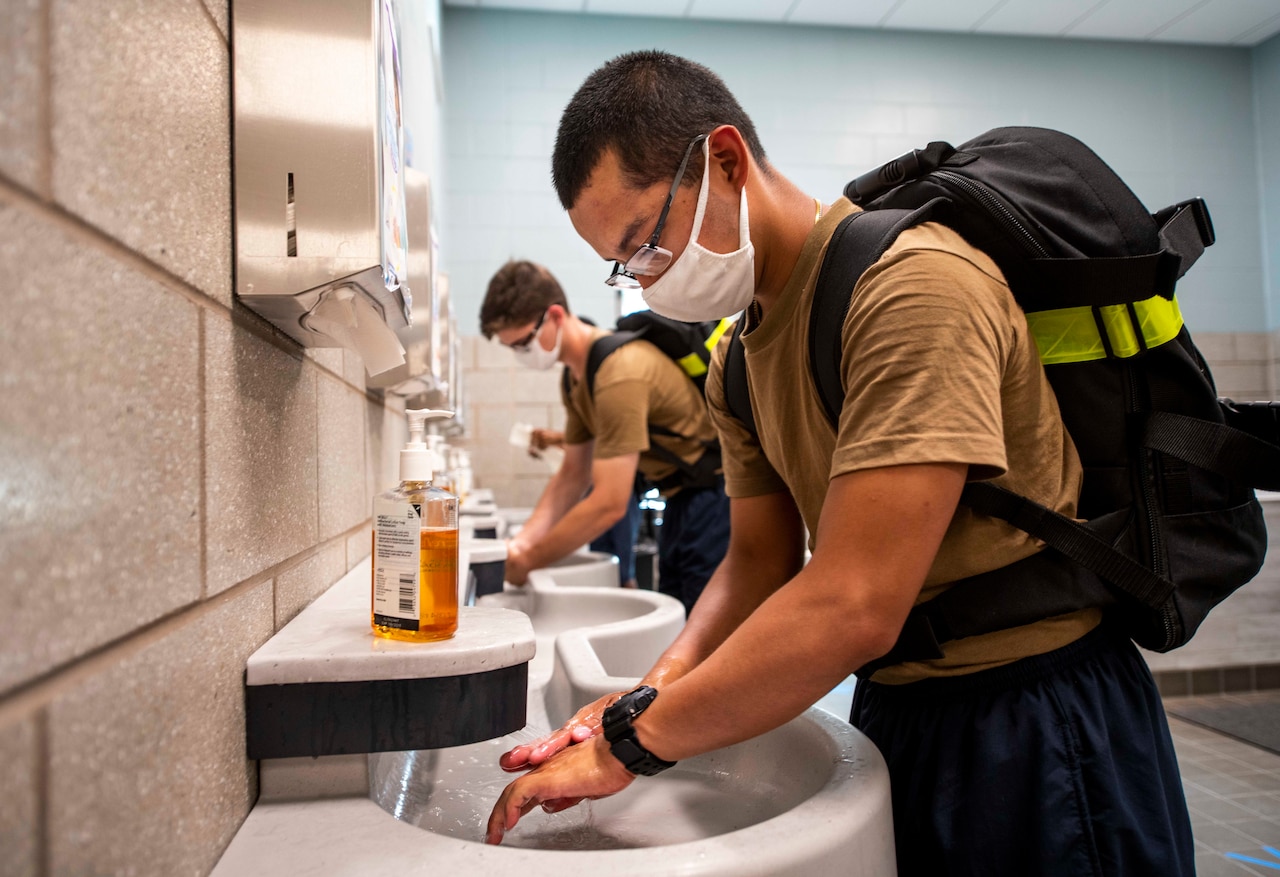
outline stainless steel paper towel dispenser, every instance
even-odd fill
[[[427,230],[407,228],[398,41],[395,17],[390,0],[233,0],[233,56],[236,291],[242,301],[304,346],[343,346],[358,350],[372,376],[403,364],[403,349],[394,331],[411,325],[413,303],[408,280],[408,239]]]

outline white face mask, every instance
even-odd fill
[[[561,347],[563,324],[557,328],[555,344],[551,350],[547,350],[542,347],[539,339],[540,329],[531,340],[527,348],[521,349],[513,349],[513,353],[518,362],[525,367],[536,370],[547,370],[551,368],[557,363]]]
[[[723,319],[744,310],[750,303],[755,293],[754,250],[749,233],[748,210],[745,185],[741,193],[739,249],[727,254],[714,253],[697,242],[708,200],[709,186],[709,151],[705,141],[702,147],[706,161],[689,244],[674,262],[650,285],[641,292],[644,300],[655,313],[680,321],[695,322]]]

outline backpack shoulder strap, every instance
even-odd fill
[[[725,357],[722,378],[725,405],[729,412],[758,440],[758,435],[748,389],[745,356],[741,335],[746,323],[745,313],[737,322]]]
[[[942,199],[934,199],[915,209],[889,209],[855,212],[840,222],[831,238],[819,274],[810,311],[809,332],[809,358],[811,373],[829,421],[837,427],[844,399],[842,372],[842,333],[854,286],[865,271],[881,258],[903,230],[929,220]]]
[[[589,394],[594,396],[594,386],[597,373],[606,358],[622,346],[641,337],[642,332],[634,331],[616,331],[608,335],[598,339],[592,344],[588,352],[584,378],[587,384]]]

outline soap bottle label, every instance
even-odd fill
[[[379,498],[374,503],[375,531],[373,589],[373,606],[374,622],[385,627],[406,630],[419,630],[419,585],[421,539],[421,508],[418,504]]]

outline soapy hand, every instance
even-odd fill
[[[504,575],[505,581],[513,585],[522,586],[527,583],[528,575],[532,568],[528,561],[524,548],[515,540],[508,540],[506,545],[507,549],[507,555],[505,560]]]
[[[559,812],[584,800],[606,797],[624,789],[636,778],[612,754],[603,736],[596,735],[583,745],[571,747],[508,785],[495,804],[487,825],[486,844],[500,844],[506,832],[513,828],[523,816],[540,804],[548,812]]]
[[[561,727],[544,738],[528,744],[518,745],[499,757],[499,765],[504,771],[517,772],[535,768],[566,748],[590,739],[601,733],[601,723],[603,712],[625,692],[620,691],[606,695],[583,707]]]

